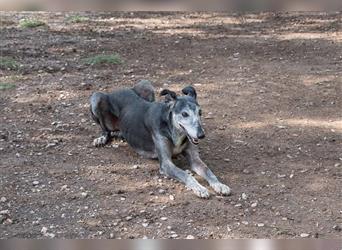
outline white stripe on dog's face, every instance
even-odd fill
[[[184,98],[180,104],[176,103],[176,105],[173,114],[173,121],[175,126],[180,130],[185,130],[183,131],[187,133],[187,135],[194,139],[198,139],[199,135],[199,134],[203,133],[201,118],[200,116],[201,114],[200,108],[198,104],[194,102],[191,102],[185,99]]]

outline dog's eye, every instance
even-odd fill
[[[202,110],[199,110],[199,114],[198,112],[199,116],[202,116]]]
[[[182,116],[184,117],[188,117],[190,115],[186,112],[182,112]]]

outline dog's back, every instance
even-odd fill
[[[93,144],[96,146],[102,146],[108,143],[112,137],[122,138],[119,127],[121,114],[123,109],[127,106],[139,100],[149,102],[153,102],[155,99],[154,89],[150,81],[146,80],[141,80],[132,88],[115,91],[109,94],[98,92],[94,93],[90,98],[90,107],[91,115],[94,121],[101,126],[102,130],[102,136],[94,140]]]
[[[157,156],[154,143],[152,138],[154,127],[163,127],[163,119],[166,119],[166,114],[164,111],[166,104],[162,102],[148,102],[144,100],[140,99],[136,99],[133,101],[122,110],[122,114],[120,117],[120,130],[123,134],[124,137],[132,148],[134,148],[139,154],[148,158],[156,158]]]

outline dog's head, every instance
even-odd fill
[[[172,122],[174,127],[179,131],[186,134],[191,143],[198,144],[199,140],[205,137],[205,134],[202,126],[201,117],[201,109],[197,101],[197,95],[196,91],[192,86],[188,86],[182,90],[184,96],[177,96],[175,92],[165,89],[161,93],[161,95],[166,97],[166,101],[169,105],[172,116]]]

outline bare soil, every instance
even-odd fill
[[[43,238],[185,238],[189,235],[199,238],[298,238],[302,237],[341,238],[342,216],[342,34],[341,13],[265,13],[244,15],[216,13],[91,13],[1,12],[0,46],[1,56],[14,58],[21,66],[16,70],[0,69],[0,83],[13,83],[17,87],[0,91],[0,238]],[[95,91],[110,91],[131,86],[140,79],[150,79],[158,89],[167,88],[178,91],[190,84],[196,87],[204,115],[206,138],[199,145],[202,158],[222,181],[232,188],[233,194],[228,197],[211,196],[208,200],[199,199],[182,184],[160,176],[158,162],[141,158],[125,143],[117,141],[103,148],[95,148],[90,144],[101,132],[90,119],[88,97]],[[85,65],[84,60],[93,55],[118,53],[124,61],[119,65]],[[47,25],[34,28],[22,28],[18,26],[19,20],[33,17],[43,20]],[[67,18],[74,15],[88,17],[76,23]],[[175,162],[186,169],[186,162],[181,158]]]

